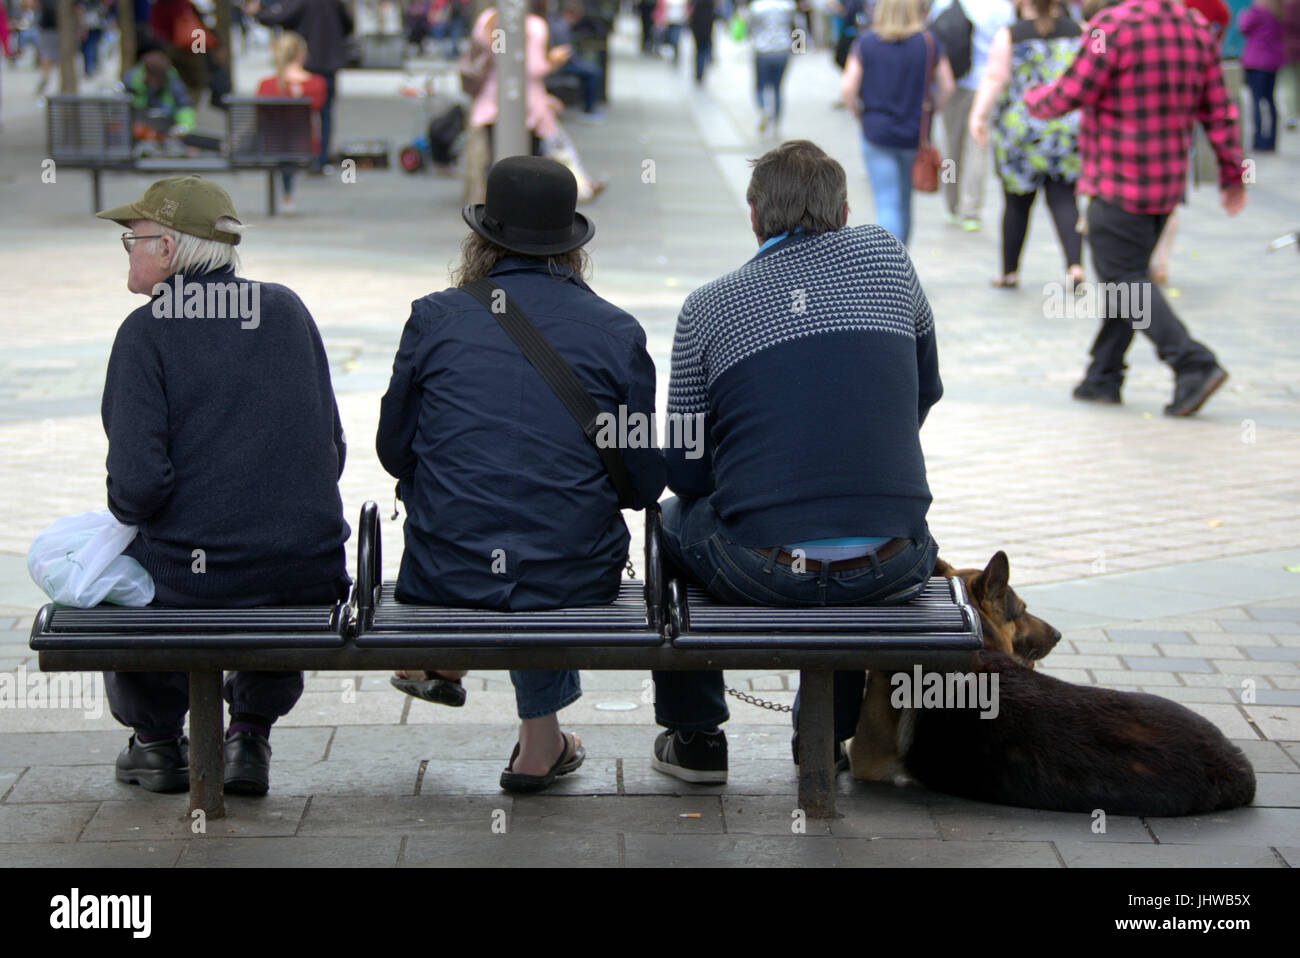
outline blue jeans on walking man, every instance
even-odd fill
[[[730,540],[709,500],[672,498],[661,503],[664,551],[669,574],[678,574],[705,587],[714,599],[725,604],[806,607],[833,605],[892,605],[913,599],[928,582],[935,564],[938,547],[928,533],[889,557],[861,568],[829,572],[830,563],[821,563],[819,571],[798,572],[776,560],[780,543],[773,543],[769,556]],[[721,671],[655,671],[655,719],[659,725],[682,732],[709,731],[729,718]],[[834,683],[834,723],[837,742],[851,737],[856,726],[864,687],[864,671],[836,671]],[[799,702],[796,696],[794,719],[797,727]]]

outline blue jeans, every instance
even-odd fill
[[[588,113],[594,112],[600,96],[600,90],[602,78],[602,70],[597,64],[571,57],[557,72],[561,75],[570,75],[579,79],[583,101],[583,112]]]
[[[917,148],[901,148],[878,146],[863,136],[861,140],[863,156],[873,195],[877,223],[906,245],[910,236],[912,183],[911,170]]]
[[[674,498],[661,503],[664,552],[669,574],[678,574],[705,587],[716,600],[725,604],[780,606],[885,605],[907,602],[919,593],[932,575],[938,548],[928,533],[875,566],[831,572],[824,563],[819,572],[798,572],[775,561],[775,551],[769,557],[731,540],[708,499],[687,500]],[[654,671],[656,723],[680,731],[707,731],[728,719],[721,671]],[[835,672],[835,733],[837,741],[853,736],[862,700],[863,670]],[[797,728],[798,697],[794,715]]]
[[[769,88],[773,91],[773,109],[771,113],[773,121],[779,121],[781,113],[781,84],[789,59],[787,51],[778,53],[755,53],[756,93],[760,114],[765,110],[765,90]]]
[[[574,670],[534,670],[522,671],[510,670],[510,677],[515,689],[518,718],[523,719],[540,718],[554,713],[577,700],[581,695],[579,673]]]

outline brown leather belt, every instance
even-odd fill
[[[899,553],[911,543],[911,539],[901,538],[894,538],[871,553],[857,558],[830,561],[828,571],[832,572],[852,570],[871,566],[873,561],[883,561]],[[775,560],[784,566],[792,566],[797,558],[786,550],[780,549]],[[802,561],[805,572],[821,572],[822,560],[804,558]],[[772,550],[768,548],[756,548],[753,550],[769,558]]]

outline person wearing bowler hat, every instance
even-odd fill
[[[501,159],[489,172],[485,203],[466,207],[462,213],[470,229],[451,277],[452,287],[414,302],[399,345],[388,390],[382,400],[376,447],[381,464],[395,478],[407,512],[396,598],[403,602],[520,611],[609,604],[617,597],[630,539],[612,482],[596,449],[576,421],[490,312],[463,288],[485,277],[506,293],[572,369],[602,412],[653,415],[656,376],[642,327],[632,316],[597,296],[584,280],[590,265],[583,248],[593,237],[594,225],[576,210],[577,184],[569,170],[546,158],[518,156]],[[578,736],[561,732],[557,713],[582,695],[577,671],[511,671],[520,722],[518,744],[500,780],[507,791],[538,791],[581,766],[585,753]],[[665,485],[665,465],[652,436],[649,442],[625,442],[620,449],[639,509],[656,502]],[[464,704],[463,672],[399,672],[392,684],[421,699],[454,706]]]
[[[125,552],[151,573],[157,605],[204,608],[331,604],[348,594],[344,544],[349,535],[338,486],[347,452],[323,343],[310,312],[294,292],[284,286],[241,278],[237,250],[244,228],[227,193],[217,184],[193,175],[160,179],[137,201],[96,214],[129,230],[121,238],[129,259],[128,289],[151,298],[128,316],[117,331],[107,366],[101,413],[107,437],[107,505],[117,520],[139,530]],[[185,672],[113,672],[104,676],[112,715],[135,731],[116,763],[116,780],[160,792],[188,789],[188,744],[182,733],[190,686]],[[296,704],[304,689],[302,672],[227,672],[223,692],[231,708],[225,747],[225,790],[263,796],[269,788],[270,728]]]

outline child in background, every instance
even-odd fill
[[[286,31],[272,45],[272,57],[277,73],[260,81],[256,95],[260,97],[279,97],[304,98],[310,100],[312,113],[312,149],[314,154],[320,150],[320,113],[327,96],[327,86],[323,77],[307,72],[304,66],[308,53],[306,43],[300,35]],[[290,168],[282,171],[283,195],[281,208],[284,213],[295,212],[292,194],[294,173]]]
[[[1284,41],[1282,0],[1257,0],[1253,5],[1239,14],[1237,25],[1245,40],[1241,58],[1246,84],[1250,88],[1254,104],[1253,115],[1253,149],[1258,152],[1272,152],[1276,150],[1277,111],[1274,99],[1274,90],[1277,72],[1286,64]],[[1264,106],[1267,107],[1267,123],[1262,115]]]

